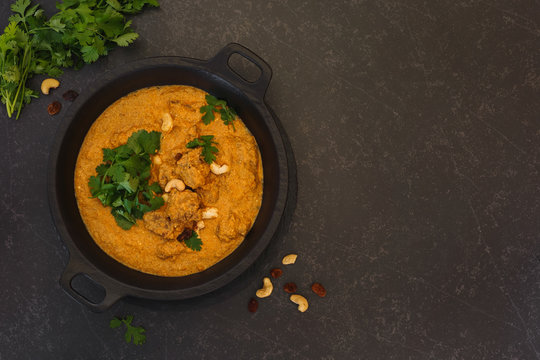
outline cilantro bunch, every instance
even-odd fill
[[[206,163],[211,164],[216,158],[214,154],[220,151],[212,144],[218,144],[213,140],[214,136],[212,135],[202,135],[202,136],[191,141],[187,143],[186,148],[193,148],[202,147],[202,155]]]
[[[30,102],[32,97],[37,97],[38,93],[26,87],[27,80],[37,74],[47,74],[54,77],[62,74],[64,68],[79,68],[86,63],[92,63],[102,56],[107,55],[110,50],[117,46],[127,46],[139,36],[131,29],[131,21],[126,20],[125,15],[139,13],[146,5],[159,6],[157,0],[65,0],[56,4],[58,11],[48,20],[38,3],[32,6],[31,0],[17,0],[11,7],[13,14],[9,19],[9,23],[0,37],[0,92],[1,100],[5,105],[9,117],[16,113],[16,118],[19,117],[22,107]]]
[[[162,192],[158,183],[149,184],[151,165],[150,155],[155,154],[160,147],[160,139],[161,133],[154,131],[149,133],[145,130],[141,130],[132,134],[125,144],[113,149],[103,149],[103,163],[96,167],[97,176],[90,176],[89,185],[92,196],[99,199],[103,205],[112,207],[111,213],[119,226],[125,230],[129,230],[136,222],[136,219],[142,219],[144,213],[158,209],[164,204],[163,198],[155,195]]]
[[[215,97],[209,94],[205,96],[207,104],[200,108],[200,113],[203,114],[202,119],[204,124],[207,125],[214,121],[215,117],[214,112],[219,113],[221,118],[225,125],[233,125],[234,130],[234,125],[233,120],[236,120],[237,115],[234,109],[227,106],[226,100],[219,100]]]

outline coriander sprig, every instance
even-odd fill
[[[236,119],[237,115],[234,109],[227,106],[226,100],[220,100],[213,96],[208,94],[205,97],[207,104],[200,108],[200,113],[203,114],[202,119],[204,124],[207,125],[214,121],[215,117],[214,112],[219,113],[224,124],[227,125],[231,124],[234,130],[234,125],[233,121]]]
[[[216,158],[215,154],[219,151],[213,144],[217,144],[217,142],[213,141],[214,135],[203,135],[187,143],[186,148],[193,148],[202,147],[202,155],[206,163],[211,164]]]
[[[120,318],[114,317],[110,322],[110,328],[114,329],[120,327],[123,323],[126,327],[126,331],[124,337],[126,342],[129,343],[133,340],[134,345],[140,345],[144,344],[146,340],[145,329],[142,327],[136,327],[131,325],[133,319],[133,315],[128,315],[124,318]]]

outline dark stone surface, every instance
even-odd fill
[[[158,55],[177,55],[207,59],[229,42],[239,42],[259,54],[273,67],[274,75],[266,99],[283,123],[298,163],[298,201],[288,233],[276,240],[250,269],[227,287],[200,298],[178,302],[159,302],[125,298],[103,314],[92,313],[71,299],[60,288],[57,281],[69,257],[49,215],[46,191],[46,172],[49,149],[62,116],[48,117],[45,106],[54,99],[61,99],[61,91],[31,102],[18,122],[8,118],[2,110],[0,132],[0,359],[297,359],[540,359],[540,220],[540,74],[538,44],[540,36],[540,5],[534,1],[336,1],[328,2],[270,1],[186,1],[160,0],[162,6],[134,18],[134,27],[142,35],[132,47],[114,50],[108,57],[77,72],[67,71],[61,78],[62,88],[84,91],[96,76],[129,60]],[[276,283],[277,293],[261,301],[257,314],[247,312],[248,300],[260,286],[261,278],[289,252],[298,252],[299,259]],[[134,314],[136,323],[147,328],[147,343],[140,347],[124,343],[120,332],[107,327],[112,316]],[[280,289],[286,281],[295,281],[310,300],[310,310],[300,314]],[[322,300],[308,290],[313,281],[324,283],[329,294]],[[0,3],[0,26],[7,24],[9,1]],[[49,14],[54,10],[54,1],[42,1]]]

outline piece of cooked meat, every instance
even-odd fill
[[[199,196],[194,192],[187,190],[180,192],[176,190],[172,190],[169,194],[169,198],[165,206],[155,211],[146,213],[143,217],[144,226],[149,230],[161,236],[166,239],[175,239],[186,228],[194,228],[196,221],[200,220],[200,212],[201,202]]]
[[[249,220],[242,217],[237,216],[234,212],[232,212],[226,216],[220,216],[219,223],[216,230],[216,234],[220,240],[227,242],[233,240],[239,236],[244,236],[247,234],[250,225]]]
[[[156,252],[156,256],[161,259],[167,259],[176,255],[178,255],[187,250],[186,245],[184,245],[178,241],[174,240],[167,240],[157,246]]]
[[[176,172],[184,182],[185,184],[193,189],[197,189],[205,184],[210,171],[209,165],[202,160],[200,155],[201,153],[201,149],[195,149],[185,153],[177,163]]]
[[[197,193],[187,190],[181,192],[174,190],[169,193],[169,197],[165,211],[167,215],[173,223],[182,223],[185,225],[191,224],[191,222],[200,220],[199,210],[201,206],[201,200]]]
[[[144,214],[143,219],[143,223],[146,228],[151,231],[167,239],[172,239],[176,237],[174,237],[175,229],[173,223],[168,219],[164,207]]]

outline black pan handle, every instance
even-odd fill
[[[74,299],[80,303],[88,307],[95,312],[103,312],[124,296],[114,291],[109,287],[104,286],[103,281],[98,281],[96,274],[90,267],[86,266],[82,260],[70,255],[69,262],[60,279],[60,284],[64,291]],[[101,286],[105,289],[105,298],[99,303],[95,303],[86,298],[83,294],[79,293],[72,285],[72,280],[79,274],[85,275],[92,279],[93,281]]]
[[[208,64],[211,70],[242,89],[248,89],[254,92],[258,97],[263,98],[269,85],[272,75],[272,71],[270,66],[263,59],[247,48],[237,43],[230,43],[218,52],[213,58],[208,61]],[[237,54],[252,62],[261,72],[259,78],[252,82],[246,80],[229,66],[229,59],[233,54]]]

